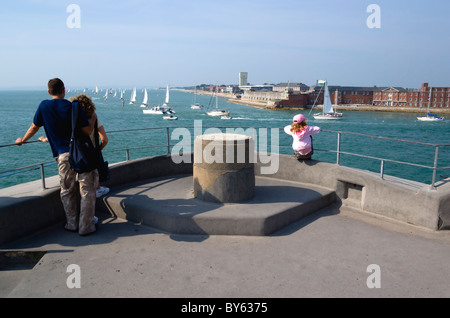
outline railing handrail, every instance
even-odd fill
[[[346,132],[341,131],[325,130],[320,130],[323,132],[330,132],[337,133],[360,136],[386,140],[393,141],[398,141],[407,143],[418,144],[423,145],[436,147],[437,146],[442,147],[446,147],[450,146],[450,144],[437,144],[429,143],[414,141],[399,139],[387,137],[369,135],[361,134],[362,133]]]
[[[394,141],[398,141],[408,143],[418,144],[436,147],[436,146],[443,147],[449,147],[450,144],[443,144],[427,143],[407,140],[388,137],[368,135],[363,134],[359,133],[340,131],[328,130],[323,129],[320,131],[325,132],[339,133],[343,134],[354,135],[366,137]],[[187,128],[191,128],[193,129],[201,127],[194,126],[174,127],[170,127],[156,127],[140,128],[121,130],[109,131],[105,132],[108,134],[113,133],[131,132],[135,131],[150,130],[164,129]],[[216,128],[220,129],[227,128],[233,129],[242,128],[253,128],[257,129],[261,128],[274,129],[283,129],[283,127],[270,127],[266,126],[250,127],[219,126],[209,127],[202,126],[202,128]],[[28,141],[21,144],[23,145],[41,142],[38,139],[33,141]],[[17,146],[17,144],[7,144],[5,145],[0,145],[0,148]]]
[[[322,132],[335,133],[338,137],[337,150],[328,150],[315,148],[316,151],[331,152],[337,154],[336,164],[340,165],[340,156],[341,154],[372,159],[381,161],[381,169],[380,174],[383,179],[384,172],[384,163],[389,162],[406,165],[429,169],[433,169],[431,188],[434,189],[435,178],[437,169],[444,170],[450,170],[450,167],[437,167],[438,157],[438,151],[440,147],[449,147],[450,144],[437,144],[414,141],[400,139],[387,137],[367,135],[358,133],[340,131],[326,130],[321,130]],[[341,151],[340,146],[341,136],[342,134],[359,136],[378,139],[429,146],[435,148],[434,162],[433,166],[428,166],[414,163],[395,160],[386,158],[382,158],[349,152]],[[279,127],[236,127],[224,126],[220,127],[188,126],[183,127],[161,127],[139,128],[122,130],[108,131],[107,134],[151,130],[166,130],[167,136],[167,143],[164,145],[156,145],[137,147],[130,147],[105,151],[105,153],[124,151],[126,151],[127,157],[127,162],[129,159],[129,151],[131,150],[157,148],[167,148],[167,154],[170,153],[170,147],[174,145],[170,145],[170,129],[182,128],[191,129],[202,128],[202,131],[209,128],[228,129],[246,129],[250,128],[255,129],[284,129]],[[10,176],[2,174],[10,173],[10,175],[39,169],[35,167],[40,167],[43,187],[45,190],[45,176],[44,169],[45,165],[56,164],[55,160],[51,161],[47,161],[26,166],[4,171],[0,171],[0,177]],[[0,148],[18,146],[15,144],[10,144],[8,145],[0,145]],[[41,142],[38,140],[34,141],[29,141],[22,144],[23,145]],[[291,146],[278,146],[278,148],[291,148]],[[190,143],[183,146],[191,146],[194,144]]]

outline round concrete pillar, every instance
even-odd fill
[[[199,136],[194,140],[194,166],[193,170],[194,188],[194,197],[204,201],[220,203],[238,203],[249,200],[254,197],[255,185],[254,162],[254,143],[251,137],[243,135],[235,134],[219,133],[221,134],[211,134]]]

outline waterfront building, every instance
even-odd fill
[[[420,90],[408,91],[407,102],[407,107],[418,107],[420,108],[427,107],[430,102],[430,108],[446,108],[450,107],[450,87],[429,87],[428,83],[422,83]],[[431,101],[429,100],[431,91]]]
[[[333,105],[373,105],[374,92],[378,91],[382,88],[372,87],[366,87],[344,86],[329,86],[330,97]],[[323,103],[323,91],[321,91],[322,86],[313,86],[309,91],[309,98],[308,103],[312,105],[315,103],[319,105]]]
[[[242,86],[247,86],[248,84],[248,73],[246,72],[240,72],[239,75],[239,84],[240,88]]]
[[[373,100],[373,105],[378,106],[387,106],[402,107],[406,107],[407,102],[408,92],[405,88],[397,87],[389,87],[387,88],[383,88],[375,92]]]
[[[281,91],[298,92],[305,92],[309,90],[311,88],[305,84],[301,83],[278,83],[280,84],[273,85],[273,91],[279,92]]]
[[[400,87],[379,87],[375,86],[371,87],[347,86],[329,85],[329,91],[332,104],[345,106],[356,105],[414,108],[426,108],[428,105],[431,91],[431,97],[430,108],[450,108],[450,87],[430,87],[428,83],[423,83],[419,89],[412,89]],[[234,86],[226,86],[220,87],[219,91],[224,93],[233,94],[239,94],[243,101],[256,102],[267,102],[268,107],[274,107],[278,108],[289,107],[303,107],[314,104],[319,105],[323,104],[323,91],[321,91],[322,86],[315,86],[309,87],[302,83],[281,83],[277,84],[250,85]],[[203,90],[213,92],[216,90],[216,85],[205,86],[202,86]]]
[[[330,97],[333,104],[338,105],[373,105],[373,100],[374,92],[379,89],[376,87],[363,87],[341,86],[329,86],[330,93]]]

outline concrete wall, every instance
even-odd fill
[[[342,205],[358,209],[362,211],[374,213],[412,224],[418,225],[435,230],[440,229],[450,229],[450,181],[444,181],[436,184],[436,189],[432,190],[429,185],[393,177],[387,176],[382,179],[378,174],[328,163],[311,160],[312,161],[299,162],[292,156],[280,155],[280,169],[276,174],[265,176],[314,184],[334,189]]]
[[[426,227],[434,230],[441,229],[450,229],[450,181],[438,182],[436,190],[431,190],[429,185],[388,177],[383,181],[377,174],[318,161],[299,162],[292,156],[280,155],[280,166],[277,173],[263,176],[319,185],[336,191],[338,201],[344,206],[349,206],[364,211],[378,214],[402,221]],[[40,181],[25,184],[5,189],[0,189],[0,244],[18,239],[57,224],[64,221],[65,217],[59,197],[59,186],[56,177],[46,179],[50,189],[44,190],[40,188]],[[111,168],[111,180],[105,184],[113,189],[133,182],[171,175],[192,174],[193,168],[192,163],[174,164],[169,156],[160,156],[116,164]],[[260,175],[261,165],[256,163],[255,175]]]

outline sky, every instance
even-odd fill
[[[407,88],[420,88],[421,83],[426,82],[433,86],[450,87],[450,0],[413,1],[409,0],[242,0],[219,1],[215,0],[79,0],[18,0],[0,2],[0,89],[23,88],[45,88],[49,78],[60,77],[69,88],[112,88],[182,86],[205,84],[223,84],[238,85],[238,72],[248,72],[248,81],[252,84],[291,82],[301,82],[311,86],[318,80],[327,80],[330,85],[355,86],[397,86]],[[371,4],[376,4],[378,9],[374,10]]]

